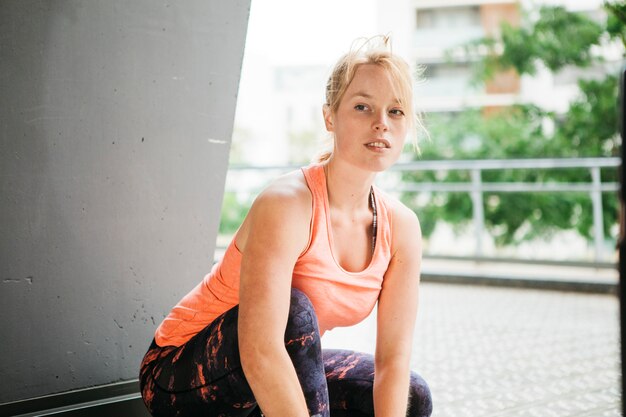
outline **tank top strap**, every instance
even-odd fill
[[[324,201],[325,190],[324,189],[325,185],[325,181],[323,167],[321,164],[312,164],[301,168],[304,175],[308,186],[314,198],[313,197],[314,202],[317,201]]]
[[[312,195],[312,211],[311,215],[309,240],[306,248],[300,255],[300,257],[309,253],[311,246],[315,241],[319,240],[320,236],[327,236],[324,204],[326,191],[325,178],[322,164],[312,164],[301,168],[308,187]]]

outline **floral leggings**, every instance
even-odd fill
[[[145,404],[153,416],[208,416],[231,417],[262,416],[240,364],[237,331],[238,305],[223,314],[183,345],[160,347],[153,341],[141,363],[140,378],[141,393]],[[290,309],[285,335],[285,345],[297,373],[311,416],[354,417],[374,417],[373,396],[374,361],[372,355],[344,350],[321,349],[321,345],[316,316],[308,297],[298,290],[292,289]],[[413,372],[410,379],[409,408],[408,416],[415,417],[430,416],[432,411],[430,391],[425,381]]]

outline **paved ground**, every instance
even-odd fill
[[[619,354],[619,305],[617,297],[612,295],[595,295],[539,290],[423,283],[420,310],[415,339],[412,367],[430,383],[435,405],[434,417],[506,416],[525,417],[579,416],[592,417],[621,416]],[[324,347],[341,347],[373,352],[375,332],[375,317],[371,317],[359,325],[348,329],[337,329],[326,334],[323,340]]]

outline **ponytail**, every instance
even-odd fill
[[[320,153],[316,156],[314,161],[317,163],[323,163],[329,160],[332,155],[332,151],[329,151],[327,150]]]

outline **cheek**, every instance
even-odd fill
[[[408,135],[408,123],[404,122],[398,124],[397,127],[396,131],[399,137],[403,140],[405,140],[407,135]]]
[[[350,140],[350,138],[355,137],[358,133],[362,129],[361,124],[355,122],[351,120],[347,120],[343,119],[340,123],[335,124],[334,134],[335,138],[339,138],[339,140],[345,142]]]

